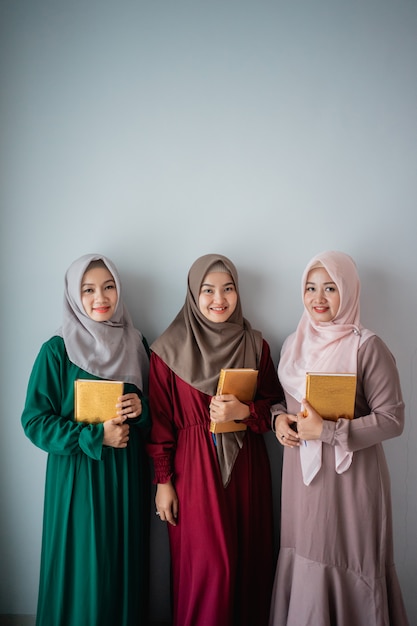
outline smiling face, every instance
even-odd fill
[[[324,267],[316,267],[308,273],[304,294],[304,304],[307,310],[314,322],[331,322],[336,316],[340,306],[340,295],[336,285]]]
[[[198,304],[200,312],[209,320],[213,322],[226,322],[231,316],[235,310],[237,305],[238,297],[237,291],[231,275],[224,272],[209,272],[205,277],[201,286],[199,295]]]
[[[89,268],[84,274],[81,284],[81,299],[85,312],[92,320],[101,322],[110,320],[115,311],[117,305],[118,297],[116,285],[113,276],[105,266],[97,266]]]

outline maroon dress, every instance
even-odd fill
[[[282,398],[282,392],[270,355],[268,344],[264,341],[259,371],[258,388],[255,400],[250,406],[251,413],[242,448],[237,457],[228,487],[223,486],[213,437],[209,430],[209,412],[210,396],[200,392],[176,376],[157,355],[152,353],[150,375],[150,399],[153,424],[149,449],[155,468],[155,483],[166,483],[171,476],[179,499],[179,513],[176,527],[168,525],[171,555],[174,626],[266,626],[268,619],[273,571],[273,533],[271,479],[268,455],[262,434],[270,429],[270,406],[278,398]]]

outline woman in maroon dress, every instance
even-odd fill
[[[270,355],[269,347],[258,331],[254,331],[242,314],[236,269],[227,257],[211,254],[199,258],[190,269],[185,304],[171,325],[151,346],[150,397],[153,425],[149,450],[154,461],[157,515],[168,524],[171,555],[174,626],[263,626],[267,625],[272,579],[273,537],[270,468],[263,433],[270,429],[270,404],[282,400],[282,392]],[[257,391],[253,402],[244,405],[233,395],[215,396],[220,369],[242,367],[259,369]],[[214,435],[210,431],[210,419],[216,422],[245,421],[248,430]]]

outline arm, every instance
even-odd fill
[[[119,402],[116,406],[118,416],[125,417],[129,426],[136,426],[147,432],[149,431],[151,423],[148,398],[142,395],[140,391],[133,385],[129,384],[125,384],[125,394],[119,398]]]
[[[21,420],[25,433],[34,444],[48,453],[63,455],[77,454],[82,451],[93,459],[101,459],[104,430],[102,424],[87,424],[75,422],[73,418],[73,407],[74,403],[73,388],[73,379],[68,370],[69,361],[66,354],[63,341],[59,338],[54,338],[43,345],[35,361],[29,381],[25,405]]]
[[[155,476],[154,481],[157,485],[155,501],[157,513],[162,521],[167,521],[175,526],[178,513],[178,498],[172,481],[173,475],[173,462],[176,446],[176,438],[172,412],[173,403],[171,393],[173,374],[166,364],[157,356],[157,355],[151,354],[149,386],[150,407],[153,419],[147,451],[153,460]]]
[[[320,438],[323,442],[333,445],[337,443],[347,451],[355,451],[360,450],[400,435],[404,426],[404,406],[398,372],[394,358],[382,340],[374,335],[361,346],[358,355],[358,385],[355,409],[355,420],[349,420],[340,419],[336,423],[323,419],[323,429]]]
[[[145,394],[148,386],[147,382],[149,371],[148,363],[146,370],[142,372],[143,378],[143,391],[139,390],[134,384],[129,383],[125,383],[124,388],[124,395],[119,398],[119,403],[117,406],[117,415],[129,418],[129,425],[134,425],[147,432],[149,431],[151,424],[150,412],[148,399]],[[142,343],[145,349],[148,359],[150,359],[150,350],[146,338],[142,335]]]
[[[173,401],[171,395],[171,390],[173,382],[173,374],[166,364],[156,355],[152,353],[150,365],[149,388],[149,396],[152,424],[147,450],[153,461],[155,472],[155,483],[165,483],[173,477],[173,462],[176,446],[176,436],[173,418]]]
[[[272,404],[280,401],[284,402],[284,396],[282,388],[279,382],[276,370],[272,361],[268,344],[264,341],[259,368],[257,389],[254,401],[248,404],[241,403],[236,397],[231,395],[215,396],[212,398],[210,406],[210,416],[214,421],[223,422],[235,420],[244,420],[249,428],[253,431],[259,433],[267,432],[270,428],[270,409]]]

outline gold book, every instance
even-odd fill
[[[340,418],[353,419],[354,415],[356,388],[356,375],[351,373],[309,372],[306,373],[306,399],[322,418],[325,419],[336,421]]]
[[[117,412],[116,405],[120,396],[123,395],[124,385],[123,381],[115,381],[95,380],[77,379],[74,383],[74,415],[76,421],[90,423],[100,423],[117,416]]]
[[[255,395],[257,384],[258,370],[247,368],[232,368],[221,370],[218,383],[216,395],[227,394],[235,395],[241,402],[248,403],[252,401]],[[246,430],[246,423],[239,421],[233,421],[229,422],[219,423],[210,422],[210,432],[215,433],[233,432]]]

